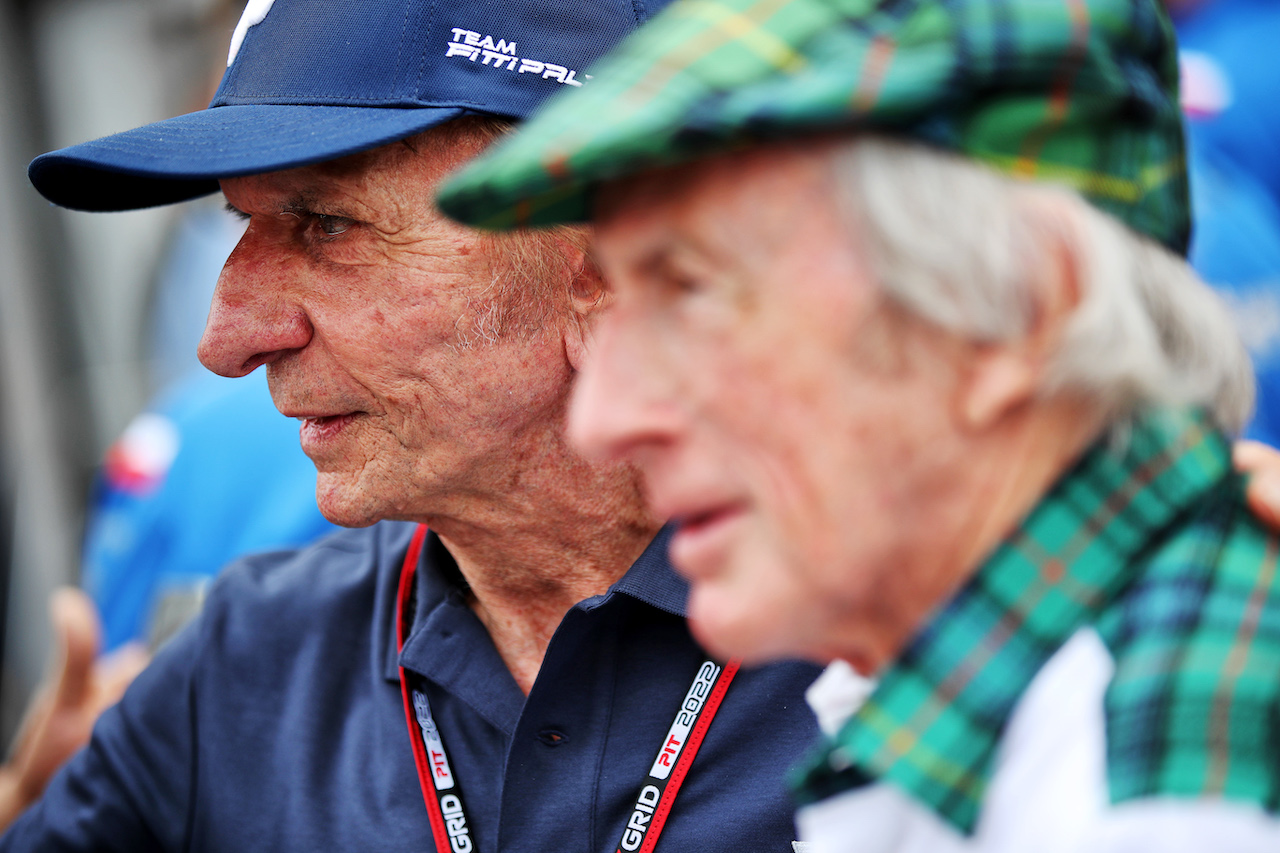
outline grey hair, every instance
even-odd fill
[[[1040,394],[1071,390],[1099,403],[1112,426],[1121,427],[1138,409],[1155,406],[1204,406],[1222,429],[1238,434],[1253,408],[1254,384],[1249,358],[1225,306],[1183,259],[1096,209],[1071,190],[1013,179],[966,158],[913,143],[862,135],[833,145],[831,159],[838,207],[853,222],[872,272],[889,298],[928,323],[973,340],[993,343],[1014,339],[1029,331],[1037,313],[1036,264],[1044,262],[1046,237],[1056,238],[1077,270],[1081,293],[1060,349],[1047,367]]]

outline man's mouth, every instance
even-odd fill
[[[728,512],[730,508],[723,507],[682,514],[673,519],[680,529],[695,534],[715,524],[716,520]]]
[[[307,417],[300,417],[300,439],[303,449],[308,453],[320,449],[326,444],[336,440],[347,427],[357,418],[358,412],[353,412],[338,415]]]
[[[720,570],[729,556],[733,543],[742,535],[741,524],[746,517],[745,506],[735,503],[730,503],[680,514],[672,519],[678,527],[670,545],[670,555],[673,562],[683,573],[692,578],[707,576]]]

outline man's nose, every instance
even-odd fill
[[[568,420],[568,433],[571,443],[586,456],[603,459],[624,459],[644,465],[648,454],[670,443],[678,436],[682,421],[681,410],[672,392],[672,379],[663,360],[641,341],[642,333],[616,305],[607,311],[595,330],[585,361],[575,383]]]
[[[244,376],[259,366],[276,360],[289,352],[303,349],[312,339],[313,327],[299,299],[299,272],[281,247],[259,238],[251,225],[229,258],[218,280],[205,330],[198,348],[199,359],[211,372],[230,377]]]

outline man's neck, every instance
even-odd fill
[[[928,619],[929,614],[944,604],[980,568],[985,560],[1071,465],[1102,434],[1103,418],[1093,407],[1062,397],[1031,404],[1023,414],[1013,417],[957,453],[949,475],[940,479],[911,522],[922,532],[911,538],[912,550],[903,556],[893,580],[897,587],[885,593],[883,605],[856,625],[851,623],[848,637],[837,636],[819,658],[848,660],[865,675],[879,671],[892,662]]]
[[[547,492],[535,512],[502,512],[481,522],[439,518],[428,521],[454,558],[471,591],[471,607],[488,630],[496,648],[523,692],[529,693],[551,639],[567,611],[580,601],[603,593],[624,574],[645,549],[661,525],[647,511],[630,471],[583,477],[569,487]]]

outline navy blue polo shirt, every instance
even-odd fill
[[[404,716],[398,676],[394,612],[398,577],[413,525],[387,523],[340,533],[302,551],[258,556],[231,566],[216,583],[201,617],[170,644],[96,727],[92,741],[53,781],[44,798],[0,842],[0,850],[239,851],[430,851],[433,842]],[[610,592],[575,605],[557,629],[530,695],[523,696],[467,602],[460,574],[439,540],[429,537],[420,560],[415,618],[399,662],[420,677],[465,799],[476,851],[616,851],[639,790],[703,657],[682,616],[687,589],[665,561],[666,537],[661,535]],[[657,851],[790,851],[794,830],[783,774],[818,733],[801,694],[818,672],[807,664],[781,664],[738,673],[682,786]]]

